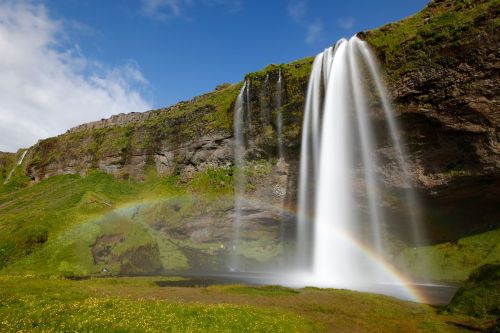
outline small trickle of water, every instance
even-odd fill
[[[265,125],[269,125],[271,122],[271,111],[268,99],[269,74],[266,74],[266,76],[261,88],[260,93],[259,100],[260,98],[260,107],[262,123],[265,127]]]
[[[24,151],[20,158],[19,158],[17,162],[13,167],[9,173],[7,177],[4,181],[4,185],[8,183],[14,172],[17,167],[21,165],[28,151],[27,149],[26,151]]]
[[[249,131],[251,132],[252,128],[252,122],[251,103],[251,98],[250,94],[251,88],[251,81],[249,80],[247,81],[246,82],[246,90],[245,88],[246,94],[246,109],[247,119],[246,119],[248,126]]]
[[[278,156],[280,159],[283,158],[283,143],[282,132],[283,122],[282,109],[281,111],[282,105],[282,74],[280,68],[278,79],[276,85],[276,94],[275,92],[276,100],[276,124],[277,132],[278,152]]]

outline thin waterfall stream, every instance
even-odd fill
[[[13,174],[17,167],[21,165],[24,160],[25,157],[28,151],[29,150],[25,150],[22,154],[21,156],[13,167],[4,181],[4,185],[8,183],[10,180]]]
[[[282,109],[282,73],[279,69],[278,78],[276,85],[275,97],[276,121],[277,140],[278,150],[278,156],[280,159],[284,157],[284,153],[282,133],[283,123],[283,117],[281,107]]]
[[[234,212],[233,231],[231,246],[231,260],[229,268],[232,271],[239,270],[238,249],[240,238],[243,201],[246,183],[246,179],[243,168],[244,166],[244,156],[246,147],[245,132],[245,107],[244,98],[247,85],[247,81],[245,81],[236,100],[234,108],[234,159],[235,163],[234,178]]]

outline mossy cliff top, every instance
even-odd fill
[[[500,26],[500,1],[496,0],[432,0],[424,10],[403,20],[388,24],[380,28],[361,34],[364,39],[377,51],[379,58],[391,80],[396,80],[404,73],[438,64],[449,66],[456,64],[461,52],[459,48],[475,41],[488,43],[498,39],[497,31]]]

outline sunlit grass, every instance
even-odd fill
[[[132,300],[115,297],[97,298],[91,297],[76,301],[59,302],[55,300],[46,300],[28,296],[20,298],[3,300],[0,308],[2,332],[36,331],[51,332],[78,331],[93,332],[232,332],[304,332],[307,328],[302,321],[288,314],[276,313],[265,311],[250,307],[221,304],[217,305],[185,304],[178,304],[160,300]]]
[[[263,286],[252,286],[237,285],[233,286],[215,286],[211,288],[217,288],[224,292],[245,295],[275,296],[294,296],[300,293],[300,291],[294,289],[281,286],[277,285]]]
[[[256,308],[252,306],[225,304],[209,304],[193,303],[187,304],[164,300],[138,297],[134,298],[119,296],[115,294],[135,290],[140,292],[159,289],[151,283],[159,278],[140,278],[96,279],[81,281],[69,281],[62,279],[41,279],[29,276],[21,277],[0,277],[0,323],[2,332],[62,332],[66,331],[105,332],[308,332],[312,327],[309,322],[298,316],[287,312]],[[109,288],[115,292],[109,293]]]
[[[466,280],[472,271],[482,265],[489,263],[500,262],[500,229],[460,239],[455,242],[450,242],[417,248],[409,248],[403,251],[398,259],[399,265],[416,277],[430,279],[438,281],[461,281]]]
[[[206,288],[178,287],[157,287],[156,281],[178,279],[174,277],[94,278],[76,281],[55,277],[41,278],[33,275],[0,277],[0,332],[17,332],[22,330],[30,332],[70,331],[117,332],[320,332],[461,332],[453,323],[465,323],[482,327],[484,321],[461,315],[449,314],[441,315],[432,307],[381,295],[343,290],[310,288],[295,290],[278,286],[213,286]]]

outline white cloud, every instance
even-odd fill
[[[307,27],[307,32],[306,43],[310,44],[314,44],[317,41],[321,39],[323,31],[323,25],[322,21],[318,19],[314,22],[309,24]]]
[[[76,125],[124,112],[143,111],[152,108],[143,97],[144,89],[148,89],[148,84],[135,62],[130,61],[119,67],[109,69],[101,63],[91,61],[83,56],[78,46],[64,47],[62,41],[68,42],[64,24],[50,18],[45,7],[27,2],[2,1],[0,8],[0,151],[14,151],[21,147],[27,147],[33,144],[39,139],[59,134]]]
[[[287,8],[289,16],[296,22],[301,24],[303,20],[307,13],[307,2],[304,0],[293,0],[291,1],[290,1]]]
[[[209,7],[222,6],[226,8],[230,11],[233,12],[237,12],[243,9],[243,0],[202,0],[202,2],[205,6]]]
[[[287,8],[288,14],[292,19],[296,23],[301,26],[304,27],[307,33],[306,35],[305,42],[309,44],[313,44],[318,41],[322,39],[323,29],[323,24],[320,19],[308,20],[307,16],[308,12],[308,4],[307,0],[291,0],[288,4]]]
[[[354,18],[352,17],[345,17],[347,18],[342,18],[337,21],[338,24],[342,29],[349,30],[353,28],[356,22]]]
[[[175,18],[185,18],[186,14],[186,9],[195,5],[200,4],[206,7],[213,7],[217,6],[224,7],[232,12],[240,11],[243,7],[243,0],[141,0],[142,3],[141,12],[144,16],[161,21],[164,21]]]
[[[182,0],[142,0],[142,12],[144,15],[154,19],[165,20],[174,17],[178,17],[182,15],[181,7],[184,3],[190,1]]]

